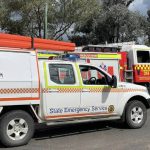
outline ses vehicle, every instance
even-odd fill
[[[28,46],[31,39],[14,35],[1,35],[0,38],[1,43],[0,54],[0,139],[1,143],[8,147],[17,146],[27,144],[34,134],[34,123],[44,123],[47,125],[82,122],[100,120],[122,120],[128,127],[133,129],[140,128],[144,125],[147,119],[147,111],[150,107],[150,97],[147,91],[146,87],[129,83],[118,82],[116,77],[108,73],[100,67],[84,62],[74,62],[70,61],[74,56],[73,54],[67,55],[66,60],[51,60],[38,58],[37,50],[30,49]],[[74,48],[74,44],[63,42],[35,39],[35,47],[39,49],[40,47],[45,49],[49,47],[51,50],[68,51],[72,51]]]

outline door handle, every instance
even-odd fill
[[[90,90],[88,89],[83,89],[82,92],[90,92]]]
[[[47,91],[51,92],[59,92],[59,90],[55,89],[52,89]]]

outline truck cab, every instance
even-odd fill
[[[43,80],[41,81],[44,92],[43,93],[43,100],[44,106],[43,113],[41,117],[48,121],[53,120],[64,119],[66,120],[72,118],[83,118],[98,117],[102,115],[104,116],[118,118],[117,113],[117,101],[112,99],[113,95],[116,96],[112,92],[110,93],[112,82],[111,76],[101,69],[91,65],[83,63],[78,63],[59,61],[39,61],[39,65],[44,68],[40,70],[41,75],[44,76]],[[111,113],[110,114],[108,110],[109,106],[115,109]]]
[[[144,123],[144,118],[145,110],[141,111],[141,107],[136,106],[135,103],[142,103],[141,101],[144,97],[146,100],[142,105],[147,103],[147,108],[149,105],[149,96],[146,88],[141,86],[128,83],[122,83],[117,81],[116,77],[109,74],[101,68],[91,64],[66,61],[58,60],[46,61],[40,60],[39,64],[41,80],[41,86],[43,90],[42,97],[42,101],[40,113],[39,115],[42,120],[48,124],[50,124],[58,121],[62,121],[62,122],[82,120],[83,121],[88,119],[92,120],[96,119],[105,120],[121,119],[126,111],[126,107],[132,103],[134,107],[130,111],[134,114],[128,118],[131,122],[127,125],[133,128],[137,128],[141,127]],[[138,112],[139,116],[133,115]]]

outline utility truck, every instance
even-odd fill
[[[103,53],[104,55],[111,52],[112,53],[117,53],[121,55],[121,58],[119,62],[120,67],[119,76],[120,81],[133,83],[145,86],[148,88],[148,89],[150,93],[150,47],[149,47],[145,45],[138,45],[134,42],[125,42],[121,43],[116,43],[100,45],[89,45],[81,47],[77,47],[76,50],[76,52],[89,53]]]
[[[89,63],[74,61],[70,58],[77,57],[72,54],[68,55],[64,61],[63,59],[57,60],[39,59],[37,54],[38,50],[29,48],[31,40],[32,39],[23,37],[10,35],[1,35],[0,38],[0,62],[0,139],[1,143],[8,147],[17,146],[27,144],[34,134],[34,123],[43,123],[47,125],[82,122],[100,120],[122,120],[128,127],[133,129],[140,128],[145,124],[147,117],[147,111],[150,107],[150,97],[147,91],[146,87],[129,83],[118,82],[116,76],[111,75],[100,67]],[[69,51],[73,51],[75,46],[69,43],[37,39],[35,39],[35,48],[50,47],[50,50]]]

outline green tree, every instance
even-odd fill
[[[150,47],[150,10],[148,10],[147,13],[148,16],[147,21],[148,21],[146,30],[148,37],[148,41],[147,43]]]
[[[134,1],[132,0],[103,0],[102,6],[99,15],[94,18],[90,18],[84,25],[80,26],[77,25],[75,29],[75,33],[77,33],[77,35],[73,35],[70,39],[78,44],[79,43],[81,43],[83,37],[84,39],[83,41],[89,41],[89,43],[94,44],[109,42],[108,43],[120,42],[135,41],[140,37],[145,36],[146,34],[145,30],[147,22],[146,17],[141,16],[139,13],[135,12],[131,12],[128,8],[129,4],[130,4]],[[81,44],[85,44],[87,43],[83,43]],[[85,40],[85,36],[86,38],[86,40]],[[80,34],[80,39],[79,37]],[[79,39],[80,41],[77,40]]]
[[[75,24],[83,22],[89,19],[91,16],[96,10],[97,4],[97,0],[12,0],[1,0],[0,7],[0,8],[4,8],[4,15],[0,16],[2,21],[3,20],[0,24],[1,28],[5,31],[9,33],[12,33],[24,35],[30,35],[32,34],[37,37],[43,37],[44,27],[44,14],[45,4],[47,1],[48,5],[48,37],[50,38],[57,39],[61,39],[62,36],[67,33],[67,31],[75,25]]]
[[[138,37],[143,36],[144,32],[144,26],[146,22],[146,18],[142,16],[138,13],[135,13],[128,10],[125,5],[119,4],[110,7],[109,11],[104,12],[104,14],[105,18],[104,19],[101,15],[98,21],[98,26],[96,26],[95,31],[96,36],[98,32],[98,39],[103,42],[107,41],[110,42],[119,42],[136,40],[137,38]]]
[[[1,4],[4,9],[3,21],[1,24],[1,28],[4,30],[9,33],[25,35],[32,35],[32,34],[37,37],[42,37],[42,34],[44,26],[44,9],[45,5],[44,5],[46,1],[44,0],[25,0],[27,1],[21,0],[6,0],[8,1],[3,0],[2,4]],[[51,0],[48,2],[51,3]],[[51,8],[48,10],[52,10]],[[51,4],[49,7],[52,6]]]
[[[126,6],[124,7],[128,7],[134,0],[102,0],[104,8],[108,9],[109,7],[120,4]]]

